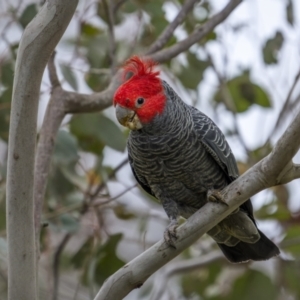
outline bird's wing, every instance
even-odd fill
[[[195,129],[199,136],[204,147],[211,155],[229,177],[231,181],[237,178],[239,174],[235,158],[226,140],[224,135],[214,122],[204,114],[192,107],[192,112]]]
[[[153,192],[147,182],[143,176],[138,176],[136,172],[135,172],[133,160],[130,154],[130,152],[128,152],[129,163],[132,170],[133,174],[135,178],[139,184],[146,192],[155,197],[154,193]]]
[[[194,124],[196,131],[199,135],[203,145],[206,149],[220,166],[232,182],[239,176],[239,174],[235,158],[226,140],[224,135],[214,122],[204,114],[193,107],[192,108],[192,112]],[[249,199],[240,206],[249,216],[255,224],[255,221],[253,215],[253,209],[251,201]]]

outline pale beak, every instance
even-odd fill
[[[122,107],[121,106],[117,104],[116,107],[116,116],[120,124],[132,130],[138,130],[142,128],[142,125],[135,111]]]

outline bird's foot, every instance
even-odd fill
[[[175,242],[177,239],[176,228],[177,230],[178,225],[178,221],[176,220],[172,220],[171,222],[165,230],[164,233],[164,239],[167,244],[171,247],[175,249],[176,249]]]
[[[221,190],[212,189],[210,190],[208,190],[207,195],[207,199],[209,202],[220,203],[225,205],[228,206],[228,204],[226,203],[224,198],[220,191]]]

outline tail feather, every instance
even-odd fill
[[[224,244],[218,244],[218,245],[226,257],[230,262],[237,263],[245,262],[251,260],[257,261],[266,260],[274,256],[278,256],[280,252],[277,246],[271,241],[259,230],[260,238],[256,243],[252,244],[243,242],[239,242],[236,246],[232,247],[227,246]]]

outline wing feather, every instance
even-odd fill
[[[205,148],[211,155],[229,177],[231,181],[237,178],[239,174],[235,158],[228,143],[227,142],[224,135],[214,122],[204,114],[193,107],[192,108],[193,119],[196,131],[198,133],[202,143]]]

